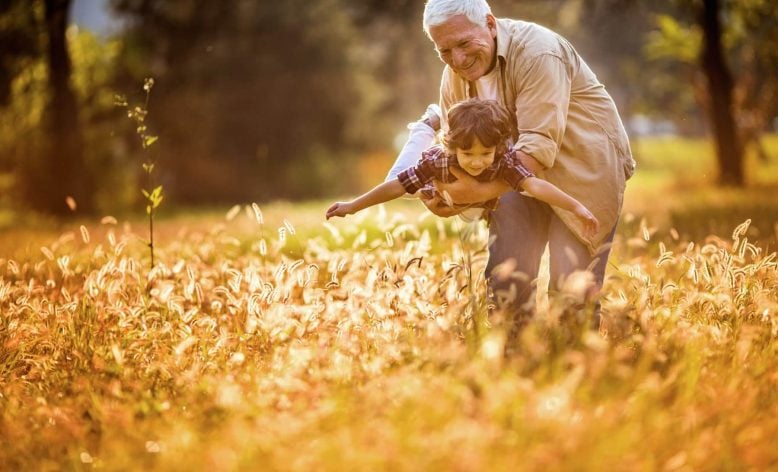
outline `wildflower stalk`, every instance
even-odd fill
[[[116,105],[128,108],[128,117],[136,124],[136,132],[140,139],[146,159],[142,166],[147,178],[148,189],[140,189],[146,200],[146,211],[149,222],[149,240],[148,245],[150,252],[150,264],[152,270],[155,264],[154,243],[154,217],[157,209],[164,198],[162,185],[156,185],[154,171],[156,163],[156,154],[149,151],[150,147],[156,143],[159,137],[149,134],[145,121],[147,117],[151,90],[154,84],[153,78],[145,78],[144,83],[145,100],[142,106],[130,106],[124,97],[116,96]]]
[[[477,239],[478,225],[478,221],[466,222],[455,220],[455,229],[458,235],[462,256],[461,264],[465,272],[468,301],[467,308],[469,308],[470,315],[469,320],[466,317],[464,320],[466,332],[469,333],[470,347],[473,351],[478,349],[484,336],[484,328],[486,328],[486,301],[484,300],[479,302],[477,287],[479,281],[477,275],[473,271],[475,262],[473,256],[473,244]],[[470,330],[467,329],[468,322],[471,323]]]

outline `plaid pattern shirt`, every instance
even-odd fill
[[[397,178],[408,194],[413,194],[420,190],[430,196],[436,192],[431,183],[432,179],[447,183],[456,181],[456,177],[449,169],[453,167],[464,171],[458,163],[456,155],[449,154],[443,146],[435,145],[424,151],[420,160],[415,166],[407,169],[399,174]],[[522,182],[529,177],[534,177],[533,173],[521,163],[512,148],[502,157],[498,156],[492,164],[480,174],[472,177],[481,182],[486,182],[501,178],[517,191],[522,191]],[[491,210],[495,209],[498,200],[494,199],[487,202],[465,205],[454,205],[458,207],[481,207]]]

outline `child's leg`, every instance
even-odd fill
[[[433,104],[428,107],[427,110],[420,120],[409,124],[408,128],[410,132],[408,138],[386,178],[385,181],[394,180],[400,172],[416,164],[420,158],[423,151],[432,145],[435,138],[436,132],[439,128],[440,118],[440,110],[438,106]]]

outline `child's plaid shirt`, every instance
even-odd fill
[[[420,190],[430,188],[432,179],[447,183],[456,181],[456,177],[449,171],[452,166],[465,172],[458,163],[456,155],[449,154],[443,146],[435,145],[423,151],[421,160],[414,166],[398,174],[398,179],[408,194],[413,194]],[[521,182],[528,177],[534,177],[533,173],[521,163],[512,148],[502,156],[496,156],[494,162],[480,174],[472,177],[481,182],[486,182],[501,178],[517,191],[522,191]],[[482,203],[466,205],[468,207],[482,207],[492,211],[496,206],[497,199]]]

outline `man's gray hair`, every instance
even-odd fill
[[[440,25],[456,15],[465,15],[473,24],[486,26],[486,16],[491,13],[491,9],[486,0],[428,0],[425,6],[423,17],[423,26],[424,30],[429,37],[429,27]]]

